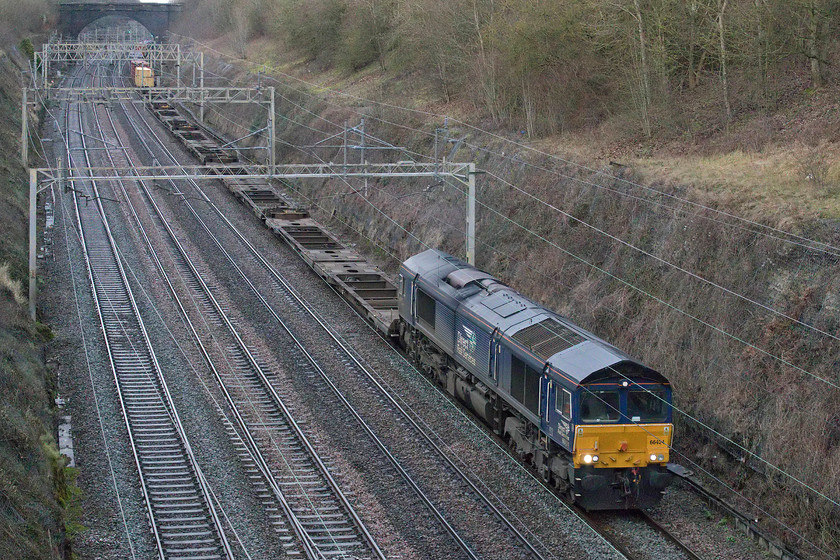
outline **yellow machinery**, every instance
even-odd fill
[[[155,86],[155,81],[154,72],[151,68],[143,66],[137,66],[135,69],[134,81],[136,87],[143,88],[151,88]]]

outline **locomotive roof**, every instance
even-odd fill
[[[654,380],[665,381],[661,374],[648,368],[617,348],[561,316],[520,294],[490,275],[455,257],[433,248],[405,260],[403,269],[414,275],[419,274],[423,281],[436,288],[438,298],[451,305],[461,304],[474,319],[482,323],[490,330],[496,328],[529,352],[537,360],[550,365],[578,383],[611,376],[612,368],[628,366]]]

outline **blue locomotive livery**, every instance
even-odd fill
[[[646,508],[658,502],[670,478],[666,468],[673,434],[670,385],[665,377],[563,317],[527,299],[488,274],[438,250],[428,250],[405,261],[400,268],[398,295],[400,341],[423,371],[483,419],[516,450],[520,457],[532,463],[541,476],[588,510]]]

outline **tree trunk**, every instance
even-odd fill
[[[709,50],[704,44],[705,27],[707,22],[708,10],[709,6],[696,0],[692,0],[687,7],[688,12],[687,17],[689,30],[688,35],[689,46],[688,75],[688,85],[690,91],[700,85],[701,75]]]
[[[667,48],[665,42],[664,30],[666,25],[661,10],[657,15],[657,45],[656,62],[658,77],[660,85],[660,94],[663,95],[670,92],[669,83],[669,68],[667,52]]]
[[[640,104],[641,115],[646,136],[651,137],[651,129],[649,119],[649,109],[651,101],[650,76],[650,70],[647,55],[647,42],[645,29],[639,0],[634,0],[635,16],[638,22],[639,42],[639,51],[641,87]]]
[[[767,86],[767,74],[769,66],[768,64],[770,53],[770,48],[768,42],[767,27],[765,18],[767,15],[768,9],[766,0],[754,0],[754,5],[758,13],[757,37],[758,51],[758,62],[762,97],[766,99],[768,95]]]
[[[501,119],[499,107],[498,91],[497,87],[494,62],[490,58],[487,53],[485,47],[483,33],[479,15],[477,1],[473,0],[473,13],[475,29],[479,48],[479,60],[482,76],[482,84],[487,108],[494,121],[498,123]]]
[[[448,74],[445,57],[436,52],[435,61],[435,65],[437,70],[438,76],[446,103],[451,103],[451,95],[448,80]]]
[[[729,97],[728,86],[727,59],[727,54],[725,36],[724,14],[729,0],[718,0],[719,11],[718,16],[718,25],[720,45],[720,58],[721,76],[722,92],[726,115],[726,120],[727,130],[732,119],[732,111]]]
[[[698,72],[696,69],[695,52],[699,46],[697,38],[699,34],[698,29],[698,12],[699,8],[697,0],[693,0],[688,7],[688,22],[689,30],[688,39],[689,43],[688,50],[688,86],[689,90],[695,89],[698,84]]]
[[[810,68],[813,88],[818,88],[823,85],[820,56],[820,33],[819,33],[821,14],[816,1],[811,1],[809,8],[809,19],[808,56],[810,60]]]
[[[526,129],[528,138],[532,138],[535,134],[535,110],[533,96],[529,81],[524,76],[522,79],[522,95],[523,107],[526,120]]]
[[[695,45],[692,37],[692,40],[689,46],[688,59],[688,86],[689,90],[693,90],[697,85],[696,77],[694,67],[694,55]]]
[[[380,68],[383,72],[387,70],[385,62],[385,42],[383,38],[385,31],[382,21],[387,18],[380,10],[384,11],[386,7],[378,4],[374,1],[370,1],[367,5],[371,20],[374,24],[373,29],[374,36],[372,38],[377,54],[378,63]]]

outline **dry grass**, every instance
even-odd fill
[[[608,168],[609,161],[614,160],[632,168],[636,175],[636,181],[644,185],[657,185],[682,190],[689,188],[688,198],[717,206],[722,203],[740,215],[755,219],[783,216],[788,223],[823,218],[840,218],[840,144],[824,141],[812,146],[800,142],[788,143],[778,142],[759,151],[736,150],[710,154],[680,154],[682,146],[673,144],[650,155],[639,155],[644,146],[618,146],[605,140],[601,132],[591,131],[543,138],[530,144],[541,151],[596,168]]]
[[[7,290],[12,296],[16,303],[23,305],[27,301],[23,294],[23,287],[21,282],[11,277],[9,264],[4,262],[5,263],[0,264],[0,288]]]
[[[835,145],[824,144],[815,148],[797,144],[763,150],[759,153],[734,152],[705,156],[686,156],[639,158],[632,161],[632,165],[651,183],[663,181],[669,184],[695,187],[708,200],[726,200],[736,208],[754,216],[780,215],[803,218],[840,218],[840,159],[840,149]]]

